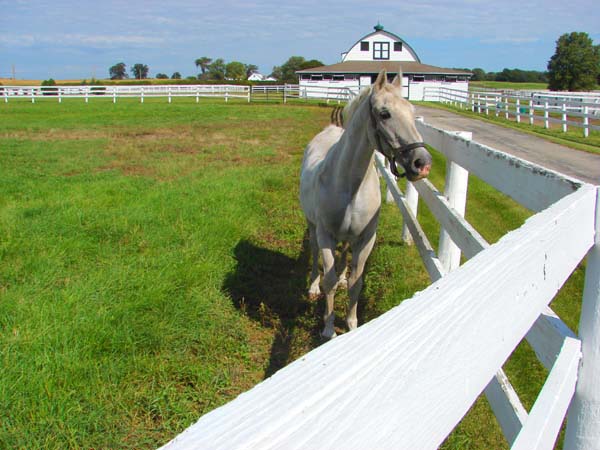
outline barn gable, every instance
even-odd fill
[[[375,31],[361,38],[346,52],[342,53],[342,62],[351,61],[394,61],[421,62],[415,51],[402,39],[398,36],[385,30],[382,25],[378,24],[374,27]]]

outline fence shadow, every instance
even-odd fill
[[[269,363],[265,373],[265,378],[270,376],[289,362],[295,333],[301,330],[305,336],[308,328],[311,348],[320,345],[318,317],[322,315],[322,302],[310,302],[307,296],[307,276],[309,269],[309,251],[308,236],[305,235],[300,255],[297,259],[291,258],[278,251],[260,247],[248,240],[242,240],[235,246],[236,269],[226,277],[223,290],[229,294],[236,307],[242,310],[250,317],[265,326],[272,327],[276,330],[276,336],[271,349]]]

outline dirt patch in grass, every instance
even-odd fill
[[[48,141],[52,140],[57,141],[66,140],[70,141],[77,140],[88,140],[105,139],[110,137],[110,131],[99,129],[95,130],[85,129],[47,129],[45,130],[17,130],[0,133],[0,138],[24,140],[36,141]]]
[[[279,128],[280,132],[276,134],[276,139],[268,139],[263,131],[273,124],[265,124],[254,127],[241,127],[235,124],[224,124],[218,127],[212,126],[165,128],[149,130],[133,130],[115,131],[110,138],[104,154],[110,159],[109,168],[122,170],[124,174],[150,176],[160,179],[172,179],[209,166],[218,167],[249,165],[258,163],[265,164],[276,164],[287,160],[298,149],[287,141],[288,129],[284,126]],[[172,173],[162,170],[158,173],[152,169],[159,161],[164,170],[166,162],[175,169]],[[98,170],[108,170],[105,165]]]

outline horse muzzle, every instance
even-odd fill
[[[410,181],[416,181],[420,179],[425,178],[429,175],[432,163],[432,158],[428,151],[425,148],[423,143],[416,143],[402,147],[393,153],[395,154],[391,161],[392,171],[397,177],[401,177],[405,176]],[[399,174],[397,167],[398,162],[404,170],[404,174]]]

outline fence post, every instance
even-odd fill
[[[57,87],[58,99],[58,103],[62,103],[62,89],[58,88]]]
[[[548,101],[545,101],[544,106],[544,126],[547,130],[549,127],[549,122],[548,105]]]
[[[196,86],[196,103],[199,103],[199,88],[200,87]]]
[[[562,108],[562,130],[563,132],[567,132],[567,116],[566,103],[563,103]]]
[[[519,123],[520,123],[520,99],[516,99],[516,122]]]
[[[569,409],[564,449],[591,450],[597,449],[600,441],[600,191],[597,187],[595,244],[588,253],[582,307],[579,326],[579,336],[582,342],[582,354],[575,394]]]
[[[532,98],[529,102],[529,124],[532,125],[534,124],[534,103]]]
[[[168,88],[168,103],[170,104],[172,101],[172,93],[171,89],[172,89],[170,85]]]
[[[504,102],[505,110],[505,118],[508,119],[509,119],[509,99],[507,95],[505,98],[505,104]]]
[[[584,137],[588,138],[589,134],[589,109],[586,105],[583,109],[584,116],[583,117],[583,127]]]
[[[143,103],[144,103],[144,89],[142,86],[140,89],[140,102]]]
[[[448,201],[451,207],[464,217],[466,207],[468,183],[468,171],[451,160],[447,160],[446,174],[444,194]],[[453,242],[446,230],[441,229],[440,234],[439,247],[438,256],[443,267],[449,272],[460,265],[461,251],[459,247]],[[472,132],[460,132],[454,132],[458,136],[468,141],[472,140]]]
[[[88,103],[89,101],[89,90],[87,89],[85,89],[85,103]]]
[[[35,88],[31,88],[31,102],[34,103],[35,103]]]
[[[418,193],[412,182],[408,181],[406,183],[406,198],[407,204],[409,209],[415,217],[417,216],[418,200]],[[408,245],[413,245],[413,239],[408,227],[405,223],[403,226],[402,238],[404,242]]]

